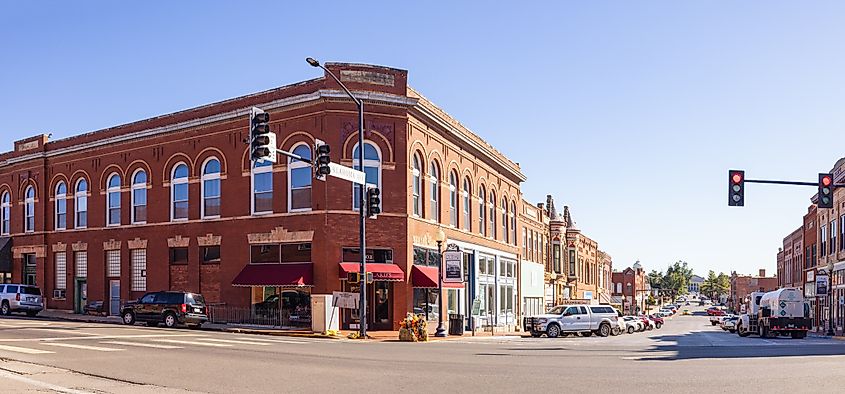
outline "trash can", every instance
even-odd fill
[[[463,335],[464,331],[464,316],[460,314],[449,314],[449,335]]]

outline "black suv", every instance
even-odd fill
[[[144,322],[153,327],[163,322],[165,326],[171,328],[183,323],[192,328],[197,328],[208,320],[205,301],[202,295],[194,293],[169,291],[146,293],[137,301],[128,303],[121,308],[121,315],[124,324],[133,325],[136,321]]]

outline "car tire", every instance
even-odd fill
[[[633,326],[628,326],[627,329],[627,333],[629,334],[633,334],[635,330]]]
[[[169,312],[164,315],[164,323],[167,328],[174,328],[178,325],[178,321],[176,316],[173,312]]]
[[[651,331],[654,327],[652,325],[648,325],[646,329],[646,330]]]
[[[614,327],[611,331],[611,336],[616,336],[620,335],[622,331],[620,328],[616,327]]]
[[[124,325],[134,325],[136,320],[135,317],[134,313],[130,311],[127,311],[123,313],[122,317],[122,321]]]
[[[657,323],[656,326],[657,329],[661,329],[662,325],[662,323]]]
[[[26,311],[26,315],[29,317],[33,317],[37,316],[39,312],[37,311]]]
[[[7,316],[11,314],[11,310],[8,301],[3,301],[2,306],[0,306],[0,314],[5,315]]]
[[[557,338],[561,333],[560,327],[556,324],[552,323],[546,328],[546,333],[547,337],[552,338]]]
[[[604,337],[608,337],[611,333],[611,329],[609,324],[605,323],[601,324],[597,332],[599,336]]]

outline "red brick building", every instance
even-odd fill
[[[612,295],[616,298],[621,298],[622,312],[626,314],[637,314],[646,309],[646,302],[648,294],[646,275],[645,271],[640,263],[636,262],[632,267],[628,267],[620,272],[612,272]]]
[[[733,271],[730,278],[731,294],[727,304],[734,312],[739,312],[747,297],[752,292],[761,291],[766,292],[778,289],[778,277],[766,277],[764,269],[760,269],[757,276],[747,275],[739,275]]]
[[[310,168],[281,158],[278,163],[252,166],[245,143],[249,111],[254,105],[270,113],[279,148],[309,155],[316,138],[331,144],[333,161],[350,167],[358,162],[356,108],[331,78],[319,78],[53,142],[45,134],[16,142],[13,151],[0,155],[0,217],[3,239],[11,245],[11,258],[0,262],[6,281],[36,283],[43,289],[48,308],[79,309],[86,301],[101,300],[112,307],[149,291],[167,289],[201,292],[209,302],[245,307],[279,294],[291,314],[307,314],[309,294],[329,294],[336,290],[358,291],[344,280],[346,271],[358,271],[358,217],[351,184],[337,178],[314,182]],[[440,227],[446,232],[447,242],[463,249],[468,284],[448,290],[448,311],[466,313],[473,299],[480,297],[485,321],[500,325],[513,323],[517,300],[516,273],[520,247],[515,215],[522,200],[519,185],[526,179],[518,166],[407,85],[407,71],[384,67],[337,63],[326,65],[366,102],[364,164],[369,181],[382,188],[382,214],[368,222],[366,255],[376,279],[368,294],[372,329],[393,329],[406,312],[429,307],[438,258],[434,237]],[[344,328],[357,323],[349,312],[342,317]]]
[[[817,209],[815,204],[810,204],[807,210],[807,214],[803,218],[803,244],[804,248],[803,275],[803,285],[805,298],[811,305],[811,309],[813,312],[814,326],[818,326],[818,317],[819,313],[815,297],[815,276],[818,257],[816,215]]]
[[[803,225],[783,238],[783,247],[779,250],[777,258],[777,274],[778,282],[780,287],[797,287],[803,289],[804,281],[804,263],[803,259],[804,253],[803,249],[804,229]]]

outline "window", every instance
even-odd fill
[[[201,218],[216,218],[220,217],[221,211],[221,168],[220,161],[215,158],[210,158],[204,164],[202,168],[202,175],[201,179],[202,185],[202,196],[203,196],[201,208]]]
[[[576,276],[576,253],[574,249],[570,248],[569,251],[569,271],[568,275],[571,276]]]
[[[836,247],[836,221],[834,218],[830,223],[830,237],[829,254],[833,255],[835,253]]]
[[[10,235],[10,216],[11,202],[10,193],[7,191],[2,194],[2,202],[0,206],[0,214],[2,214],[2,231],[2,235]]]
[[[553,259],[553,269],[555,273],[560,274],[561,272],[561,257],[560,244],[554,242],[552,247],[553,249],[552,257]]]
[[[486,201],[486,190],[482,184],[479,188],[479,233],[482,235],[486,235],[486,217],[485,219],[486,211],[485,203]]]
[[[121,221],[121,214],[120,210],[121,204],[121,192],[120,194],[121,180],[120,175],[114,173],[109,176],[107,183],[107,211],[106,215],[107,219],[107,226],[113,226],[120,225]]]
[[[311,197],[313,173],[310,164],[290,158],[288,159],[289,173],[289,180],[288,210],[293,211],[310,210],[312,205]],[[310,146],[303,144],[299,144],[293,149],[293,153],[302,157],[310,160],[312,155]]]
[[[80,251],[78,252],[74,252],[75,266],[75,277],[80,278],[87,278],[87,251]]]
[[[201,248],[202,260],[202,264],[218,264],[221,260],[220,250],[220,246],[207,246]]]
[[[107,250],[106,253],[106,267],[107,277],[120,277],[120,250]]]
[[[511,211],[510,215],[511,227],[512,239],[513,245],[517,246],[516,224],[516,209],[515,202],[511,201]]]
[[[131,220],[133,224],[141,224],[146,223],[147,219],[147,173],[143,170],[138,170],[133,174],[131,192],[132,215]]]
[[[188,168],[186,164],[182,163],[178,163],[173,169],[171,176],[171,221],[188,219],[189,200],[188,181]]]
[[[252,188],[253,192],[252,205],[252,214],[264,214],[273,212],[272,202],[273,198],[273,190],[272,163],[268,161],[262,161],[260,162],[253,162],[252,167]]]
[[[436,162],[432,161],[430,165],[430,210],[431,208],[430,218],[436,222],[440,222],[440,202],[439,179],[440,173],[439,168]]]
[[[55,262],[55,288],[61,290],[65,290],[67,287],[67,272],[66,267],[67,257],[66,252],[58,252],[54,254]]]
[[[845,224],[845,214],[843,214],[840,218],[840,246],[839,250],[845,250]]]
[[[523,229],[523,258],[527,259],[529,258],[528,253],[528,247],[529,243],[528,242],[528,235],[527,230],[524,226]]]
[[[65,182],[59,182],[56,187],[55,192],[55,221],[54,225],[56,230],[63,230],[67,228],[67,186]]]
[[[503,241],[506,243],[510,242],[509,238],[508,225],[508,206],[506,197],[503,197],[502,201],[501,210],[501,221]]]
[[[532,261],[536,261],[534,259],[534,232],[533,230],[529,230],[528,235],[528,259]]]
[[[452,227],[458,227],[457,218],[458,191],[457,188],[457,175],[453,171],[450,175],[449,191],[450,223]]]
[[[264,245],[252,245],[250,248],[250,262],[253,264],[281,263],[281,248],[279,244],[266,244]]]
[[[147,288],[146,283],[146,249],[133,249],[131,252],[131,271],[132,275],[131,280],[131,291],[146,291]]]
[[[35,225],[35,211],[34,207],[35,203],[35,194],[33,186],[27,186],[25,193],[25,232],[33,232]]]
[[[77,181],[75,192],[75,228],[87,228],[87,199],[88,187],[87,182],[83,177]]]
[[[827,235],[826,226],[821,224],[820,229],[820,241],[821,245],[820,250],[820,255],[821,257],[825,257],[827,248],[826,249],[827,241]]]
[[[373,185],[381,189],[381,170],[380,153],[374,144],[365,141],[363,156],[363,169],[365,176],[366,183]],[[360,185],[355,184],[353,187],[353,209],[357,210],[360,204],[359,197],[359,192]],[[353,152],[353,168],[357,169],[360,161],[360,154],[357,144]],[[381,195],[384,195],[383,190]]]
[[[412,178],[413,186],[413,214],[417,216],[421,216],[422,212],[421,191],[421,176],[420,161],[416,153],[413,158]]]
[[[181,265],[188,264],[188,247],[174,247],[169,249],[169,259],[171,265]]]
[[[471,231],[471,185],[468,178],[465,178],[463,184],[463,214],[464,230]]]
[[[497,240],[497,222],[496,224],[497,217],[496,210],[497,204],[495,191],[491,190],[490,192],[489,207],[490,232],[490,237]]]

